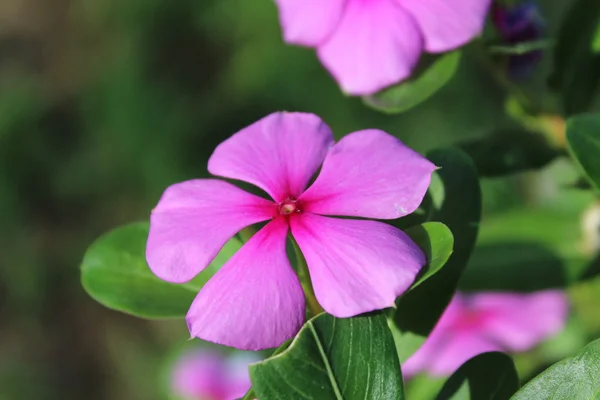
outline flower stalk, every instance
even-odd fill
[[[290,236],[294,249],[297,262],[297,273],[304,291],[307,305],[312,317],[324,312],[324,310],[318,302],[315,295],[309,273],[306,261],[297,243],[294,238]]]
[[[251,226],[247,226],[249,227],[244,228],[239,232],[239,236],[242,242],[245,243],[249,241],[252,236],[257,232],[255,228]]]

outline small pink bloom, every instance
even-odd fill
[[[259,361],[256,355],[239,354],[228,357],[216,352],[205,349],[196,349],[185,353],[178,359],[171,372],[171,391],[179,398],[187,400],[230,400],[243,397],[251,386],[248,371],[248,364]]]
[[[527,351],[549,337],[558,333],[563,329],[568,313],[568,304],[566,296],[562,291],[548,290],[530,294],[502,293],[456,294],[431,334],[421,348],[402,365],[402,372],[407,378],[425,370],[433,376],[450,375],[465,362],[480,353],[491,351],[518,352]]]
[[[403,145],[399,140],[379,130],[364,130],[347,135],[335,145],[330,128],[315,115],[300,113],[274,113],[242,130],[218,146],[209,160],[208,169],[214,175],[251,183],[266,191],[271,200],[252,195],[227,182],[213,179],[193,180],[173,185],[166,190],[152,214],[146,255],[150,268],[161,279],[176,283],[187,282],[206,267],[227,241],[245,226],[269,220],[207,283],[193,302],[186,318],[192,336],[237,348],[254,350],[276,347],[297,333],[305,319],[305,299],[300,283],[286,255],[286,237],[290,229],[306,259],[317,299],[326,311],[337,317],[347,317],[393,305],[395,298],[409,287],[425,261],[424,255],[408,236],[390,225],[374,221],[330,218],[324,215],[386,219],[395,219],[413,212],[419,205],[427,190],[435,166],[426,159]],[[320,172],[314,183],[306,190],[307,185],[320,166]]]
[[[289,43],[316,48],[320,60],[336,79],[345,92],[354,95],[366,95],[371,94],[408,77],[423,51],[437,53],[456,48],[466,43],[481,32],[491,0],[276,0],[285,41]]]

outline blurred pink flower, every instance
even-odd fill
[[[456,48],[468,42],[482,31],[491,0],[275,0],[278,5],[284,40],[289,43],[316,48],[319,59],[338,82],[344,91],[352,95],[368,95],[407,78],[415,66],[422,52],[438,53]]]
[[[548,290],[530,294],[500,293],[456,294],[431,334],[421,348],[402,365],[403,376],[409,377],[423,371],[435,376],[450,375],[465,362],[476,355],[490,351],[521,352],[532,348],[544,340],[560,332],[564,327],[568,313],[568,303],[565,293],[557,290]]]
[[[422,156],[406,147],[397,139],[380,130],[364,130],[347,135],[335,145],[330,128],[315,115],[300,113],[274,113],[242,130],[218,146],[209,160],[208,169],[212,174],[253,184],[264,190],[273,200],[268,200],[248,193],[227,182],[213,179],[192,180],[173,185],[166,190],[152,214],[146,255],[150,268],[161,279],[177,283],[187,282],[205,268],[229,239],[245,226],[269,220],[207,283],[193,302],[186,318],[192,336],[237,348],[254,350],[276,347],[297,333],[305,319],[305,299],[300,283],[286,255],[286,237],[290,228],[307,262],[317,300],[327,312],[338,317],[347,317],[393,305],[395,298],[409,287],[425,261],[424,255],[408,236],[390,225],[374,221],[331,218],[322,215],[393,219],[409,214],[418,207],[427,190],[435,166]],[[305,188],[321,165],[320,173],[309,189]]]
[[[171,389],[174,395],[185,400],[230,400],[243,397],[251,386],[248,371],[248,364],[259,361],[258,356],[244,354],[227,357],[219,353],[205,349],[196,349],[185,353],[178,359],[171,372]]]

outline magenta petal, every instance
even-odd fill
[[[487,338],[483,337],[472,331],[455,331],[444,335],[443,341],[427,341],[403,366],[403,373],[410,375],[416,373],[415,368],[421,363],[419,370],[426,370],[430,375],[437,376],[445,376],[450,375],[457,370],[460,366],[473,357],[482,353],[492,351],[502,351],[500,346]]]
[[[222,387],[230,383],[226,381],[224,357],[216,352],[204,349],[197,349],[184,355],[179,359],[172,372],[171,384],[174,394],[183,398],[200,398],[204,397],[222,399]]]
[[[328,37],[328,36],[335,28],[340,19],[346,0],[275,0],[279,10],[279,14],[285,41],[289,43],[313,47],[317,45]]]
[[[147,243],[146,257],[153,274],[166,281],[180,283],[190,280],[209,264],[225,243],[244,227],[271,218],[275,212],[274,203],[248,193],[226,182],[218,180],[207,179],[187,181],[170,186],[164,193],[156,207],[152,212],[150,220],[150,229]]]
[[[432,375],[439,376],[450,375],[465,362],[476,355],[484,352],[501,350],[500,346],[481,334],[479,317],[467,307],[465,297],[457,293],[452,300],[424,344],[401,366],[404,377],[410,377],[425,371]]]
[[[276,347],[296,334],[304,322],[305,310],[304,296],[300,283],[287,258],[286,249],[287,221],[283,218],[277,218],[269,223],[250,239],[219,271],[203,288],[192,304],[186,318],[190,332],[195,337],[212,342],[247,350],[258,350]]]
[[[209,160],[208,169],[212,174],[251,183],[266,191],[277,202],[284,200],[287,196],[297,197],[302,193],[311,177],[315,173],[333,142],[333,136],[329,127],[318,117],[312,114],[280,112],[272,114],[243,129],[218,146]]]
[[[395,219],[413,212],[420,204],[429,186],[432,173],[436,168],[430,161],[407,147],[398,139],[379,130],[364,130],[347,135],[331,149],[324,162],[321,172],[314,183],[300,198],[303,210],[319,214],[385,219]]]
[[[557,333],[563,328],[568,310],[566,297],[563,292],[551,290],[532,294],[500,293],[456,294],[429,337],[420,349],[403,364],[403,374],[410,376],[424,370],[434,375],[447,375],[452,373],[463,363],[475,355],[488,351],[526,351],[551,335]]]
[[[324,65],[332,74],[345,92],[354,95],[369,95],[408,77],[416,63],[422,50],[423,43],[420,31],[409,13],[396,4],[394,0],[349,0],[338,25],[327,41],[320,44],[318,48],[318,55]]]
[[[171,373],[171,387],[173,392],[178,398],[193,399],[229,400],[243,397],[251,386],[247,365],[260,360],[256,353],[244,353],[227,356],[209,349],[197,348],[183,354],[177,361]]]
[[[485,23],[486,16],[492,0],[396,0],[402,7],[408,10],[421,29],[425,42],[425,49],[430,52],[441,52],[456,48],[470,41],[482,31]]]
[[[290,219],[292,232],[306,260],[317,300],[327,312],[337,317],[348,317],[367,312],[393,306],[395,299],[411,285],[420,269],[425,263],[425,256],[406,234],[391,226],[380,222],[351,220],[330,218],[307,213],[302,213]]]
[[[507,349],[511,351],[527,351],[544,340],[560,332],[564,327],[568,313],[568,301],[564,292],[556,290],[548,290],[531,294],[501,293],[490,293],[473,295],[471,300],[486,316],[483,329],[487,336],[493,338]]]

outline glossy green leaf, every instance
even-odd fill
[[[484,138],[464,142],[458,145],[464,151],[473,159],[480,176],[492,177],[509,175],[519,172],[538,169],[544,167],[561,154],[549,145],[546,139],[541,135],[522,130],[502,130],[494,133]]]
[[[517,400],[595,400],[600,398],[600,339],[589,344],[577,355],[559,362],[555,364],[530,381],[510,399]]]
[[[567,130],[566,134],[569,151],[580,167],[585,175],[596,188],[600,191],[600,114],[590,115],[581,115],[571,118],[567,122]]]
[[[440,56],[424,70],[414,78],[403,82],[396,86],[384,90],[371,96],[364,97],[364,102],[369,106],[379,111],[390,114],[402,113],[414,107],[423,102],[433,95],[449,81],[454,76],[460,61],[461,54],[459,50],[447,53]]]
[[[280,346],[272,353],[270,357],[274,357],[283,352],[290,346],[293,340],[289,339]],[[238,400],[252,400],[256,399],[256,395],[253,388],[252,386],[242,398]]]
[[[478,355],[472,358],[464,364],[447,380],[436,399],[439,400],[508,400],[519,388],[519,380],[514,363],[510,357],[505,354],[498,352],[486,352]]]
[[[450,148],[432,152],[428,158],[440,168],[437,172],[444,186],[444,198],[440,208],[432,216],[432,220],[444,223],[454,235],[454,251],[444,267],[416,288],[398,299],[392,326],[400,361],[406,360],[423,342],[437,322],[454,294],[457,284],[473,250],[477,236],[481,211],[481,192],[477,172],[470,158],[459,149]]]
[[[118,228],[102,236],[94,242],[85,254],[81,267],[81,278],[83,286],[89,295],[108,308],[146,318],[184,317],[191,303],[204,284],[218,269],[241,245],[237,238],[229,241],[210,266],[190,282],[183,284],[172,284],[161,280],[152,274],[145,260],[145,250],[149,227],[149,223],[136,223]]]
[[[438,222],[427,222],[427,223],[409,228],[405,232],[421,249],[426,256],[427,262],[416,281],[411,288],[412,290],[435,274],[444,266],[452,254],[454,242],[453,236],[449,228],[442,223]]]
[[[378,313],[350,318],[339,319],[327,314],[321,314],[306,323],[288,349],[273,357],[249,367],[254,392],[259,399],[337,399],[352,400],[357,399],[400,400],[404,399],[403,386],[399,363],[394,348],[394,343],[383,314]]]
[[[561,94],[565,113],[571,115],[587,111],[590,107],[600,84],[600,54],[593,52],[592,45],[600,14],[600,2],[596,0],[576,0],[567,12],[560,30],[556,48],[554,52],[554,70],[549,80],[549,84]]]

